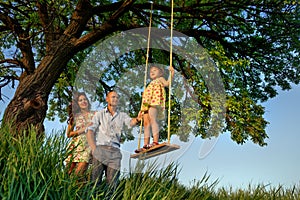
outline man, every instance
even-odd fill
[[[106,100],[107,104],[107,108],[104,109],[97,112],[96,113],[93,118],[87,132],[87,139],[92,151],[93,157],[93,163],[92,180],[95,181],[98,179],[97,185],[101,184],[104,171],[105,171],[107,183],[114,188],[116,187],[120,173],[121,161],[122,155],[120,151],[120,143],[121,133],[123,125],[128,125],[126,126],[131,127],[139,123],[142,117],[140,113],[137,118],[130,118],[127,114],[123,112],[119,112],[117,108],[119,99],[118,94],[114,91],[112,91],[107,94]]]

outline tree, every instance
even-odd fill
[[[3,123],[13,121],[19,131],[28,129],[28,124],[36,127],[39,132],[43,133],[43,122],[47,114],[49,100],[51,108],[48,112],[50,117],[57,113],[57,108],[71,100],[68,93],[74,82],[74,75],[78,70],[79,63],[95,44],[119,32],[142,27],[148,27],[151,4],[147,1],[136,1],[132,0],[118,1],[98,1],[78,0],[77,2],[44,0],[32,1],[6,1],[2,0],[0,4],[0,31],[1,35],[0,88],[10,85],[14,86],[18,82],[15,94],[4,112]],[[178,31],[193,38],[206,49],[210,55],[216,62],[222,77],[227,96],[225,123],[224,131],[230,131],[233,140],[240,144],[250,139],[260,145],[266,145],[265,140],[268,136],[265,132],[266,122],[263,117],[264,109],[260,103],[276,96],[278,87],[284,90],[291,89],[291,83],[298,84],[300,79],[299,66],[299,2],[281,0],[263,1],[258,0],[246,1],[225,1],[209,0],[191,1],[175,1],[174,6],[174,30]],[[206,130],[210,123],[211,108],[209,97],[201,76],[193,76],[198,72],[182,58],[174,56],[174,66],[189,82],[198,95],[197,100],[202,109],[199,115],[197,134],[206,137]],[[153,26],[165,29],[169,28],[171,8],[169,1],[158,1],[153,2]],[[119,58],[125,63],[132,62],[136,59],[145,60],[145,50]],[[166,52],[153,50],[151,58],[155,62],[167,57]],[[125,64],[119,68],[115,67],[110,72],[110,79],[119,78],[113,74],[120,74],[129,66]],[[99,80],[104,90],[110,87],[105,81]],[[113,63],[116,67],[119,63]]]

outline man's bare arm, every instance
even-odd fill
[[[86,135],[88,143],[91,148],[92,152],[93,153],[96,148],[96,144],[95,140],[94,133],[92,130],[88,130]]]

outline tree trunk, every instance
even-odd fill
[[[3,122],[4,124],[13,123],[13,127],[17,129],[17,134],[31,127],[35,128],[38,134],[40,134],[44,132],[43,122],[45,118],[47,110],[47,103],[49,95],[55,83],[64,69],[66,68],[68,62],[77,52],[86,48],[115,31],[117,26],[115,24],[119,17],[126,12],[134,1],[133,0],[125,1],[115,13],[110,17],[109,21],[101,26],[101,28],[81,38],[80,37],[85,29],[87,23],[93,14],[89,1],[85,0],[83,1],[79,1],[70,21],[70,23],[58,40],[51,40],[47,42],[47,50],[49,50],[35,71],[22,74],[20,80],[19,85],[15,93],[15,95],[7,107],[4,113]]]
[[[3,120],[3,124],[8,124],[12,123],[12,127],[17,134],[21,133],[23,131],[27,131],[29,127],[34,128],[37,132],[38,136],[44,132],[44,128],[43,124],[46,114],[48,108],[47,103],[50,92],[63,70],[67,65],[67,63],[71,57],[75,54],[73,46],[70,41],[67,37],[62,37],[57,43],[53,44],[53,50],[46,55],[37,68],[33,73],[29,75],[25,75],[24,78],[21,78],[17,89],[13,98],[7,107],[4,113]]]

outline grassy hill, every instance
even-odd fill
[[[186,200],[207,200],[261,199],[268,199],[295,200],[300,199],[300,187],[296,186],[287,189],[281,186],[274,188],[262,185],[253,187],[249,184],[249,189],[245,190],[219,189],[214,189],[218,181],[208,184],[209,176],[205,175],[202,179],[198,181],[193,185],[188,187],[179,183],[177,176],[179,172],[177,165],[171,164],[162,170],[156,170],[155,163],[151,166],[146,166],[141,162],[129,173],[121,177],[119,187],[112,194],[109,187],[104,184],[99,188],[89,181],[90,169],[87,173],[84,178],[68,175],[63,161],[66,157],[68,152],[66,151],[67,141],[63,133],[57,133],[47,137],[37,139],[35,131],[31,131],[25,135],[15,136],[10,130],[7,125],[0,129],[0,175],[0,198],[4,200],[29,199],[52,199],[56,200],[87,199],[115,199],[134,200],[138,199],[143,200],[149,199],[158,200],[175,200],[179,199]]]

